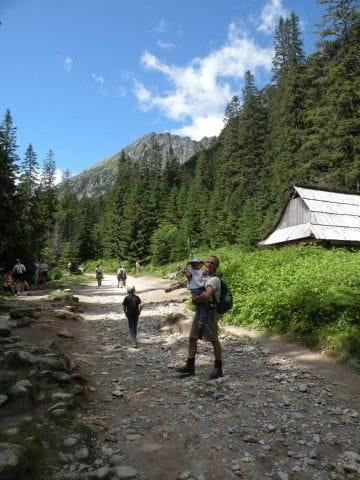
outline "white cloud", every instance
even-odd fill
[[[73,62],[73,58],[72,58],[69,56],[67,56],[63,61],[63,67],[66,72],[70,72],[72,70]]]
[[[172,43],[169,43],[163,42],[159,40],[158,39],[157,44],[158,46],[163,49],[170,49],[175,47],[176,45]]]
[[[56,186],[57,185],[62,182],[63,176],[63,171],[57,168],[56,169],[55,178],[54,182]]]
[[[193,58],[186,66],[178,66],[165,63],[148,51],[143,54],[141,61],[146,69],[157,71],[163,74],[172,86],[172,90],[162,94],[154,94],[139,81],[135,81],[134,92],[141,107],[145,110],[157,108],[173,121],[186,122],[185,126],[179,127],[178,131],[196,138],[218,134],[223,126],[222,119],[225,106],[234,94],[230,81],[242,79],[246,70],[250,70],[255,73],[259,69],[271,70],[272,48],[261,48],[247,35],[241,33],[235,24],[230,24],[226,43],[203,58]]]
[[[210,115],[202,117],[198,117],[194,118],[190,124],[177,129],[173,129],[173,133],[183,136],[189,136],[195,140],[201,140],[205,136],[211,137],[212,136],[217,136],[222,129],[224,125],[223,120],[223,114],[219,114],[217,115]]]
[[[157,26],[153,28],[153,31],[157,33],[166,33],[168,29],[168,25],[165,19],[161,19],[163,20],[160,20]]]
[[[91,78],[92,76],[92,79],[102,87],[104,86],[104,79],[103,75],[97,75],[93,73],[92,72]]]
[[[280,16],[287,17],[289,13],[287,9],[282,5],[282,0],[267,0],[260,14],[259,24],[258,22],[257,30],[263,32],[267,34],[272,34],[274,30],[276,24]]]

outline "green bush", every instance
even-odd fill
[[[49,273],[51,280],[59,280],[64,274],[64,273],[63,269],[59,267],[55,267],[49,271]]]

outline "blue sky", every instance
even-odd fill
[[[41,163],[48,150],[52,148],[59,169],[69,168],[75,174],[114,153],[148,132],[172,132],[198,139],[220,133],[224,107],[233,94],[241,92],[243,74],[246,69],[252,70],[259,88],[270,80],[273,28],[280,14],[284,16],[294,9],[300,18],[306,53],[313,51],[316,38],[314,31],[323,11],[315,0],[57,0],[0,0],[0,55],[3,71],[0,77],[0,115],[9,107],[17,130],[19,153],[22,157],[28,143],[32,143]]]

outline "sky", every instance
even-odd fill
[[[0,118],[10,109],[17,132],[18,154],[23,156],[28,144],[32,143],[41,165],[49,149],[53,150],[59,171],[68,168],[74,175],[113,154],[148,132],[169,132],[191,137],[196,140],[219,134],[223,126],[223,115],[226,105],[234,94],[241,94],[244,72],[249,69],[255,76],[256,84],[260,88],[270,81],[274,27],[280,15],[286,17],[292,10],[299,16],[306,54],[312,53],[317,38],[315,31],[324,9],[314,0],[39,0],[0,0],[0,55],[3,72],[0,76]]]

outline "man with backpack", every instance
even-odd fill
[[[196,313],[191,328],[189,339],[188,358],[186,366],[176,369],[180,374],[180,378],[185,378],[195,374],[195,358],[197,351],[197,341],[203,337],[205,341],[210,341],[214,349],[215,363],[214,368],[209,377],[210,380],[216,379],[223,376],[222,367],[222,354],[221,345],[218,336],[218,323],[219,315],[230,309],[232,305],[232,299],[231,294],[225,284],[216,273],[219,266],[219,258],[215,256],[210,256],[205,262],[205,270],[206,274],[205,289],[203,293],[193,299],[193,303],[199,303],[208,302],[209,306],[206,320],[201,320]]]

